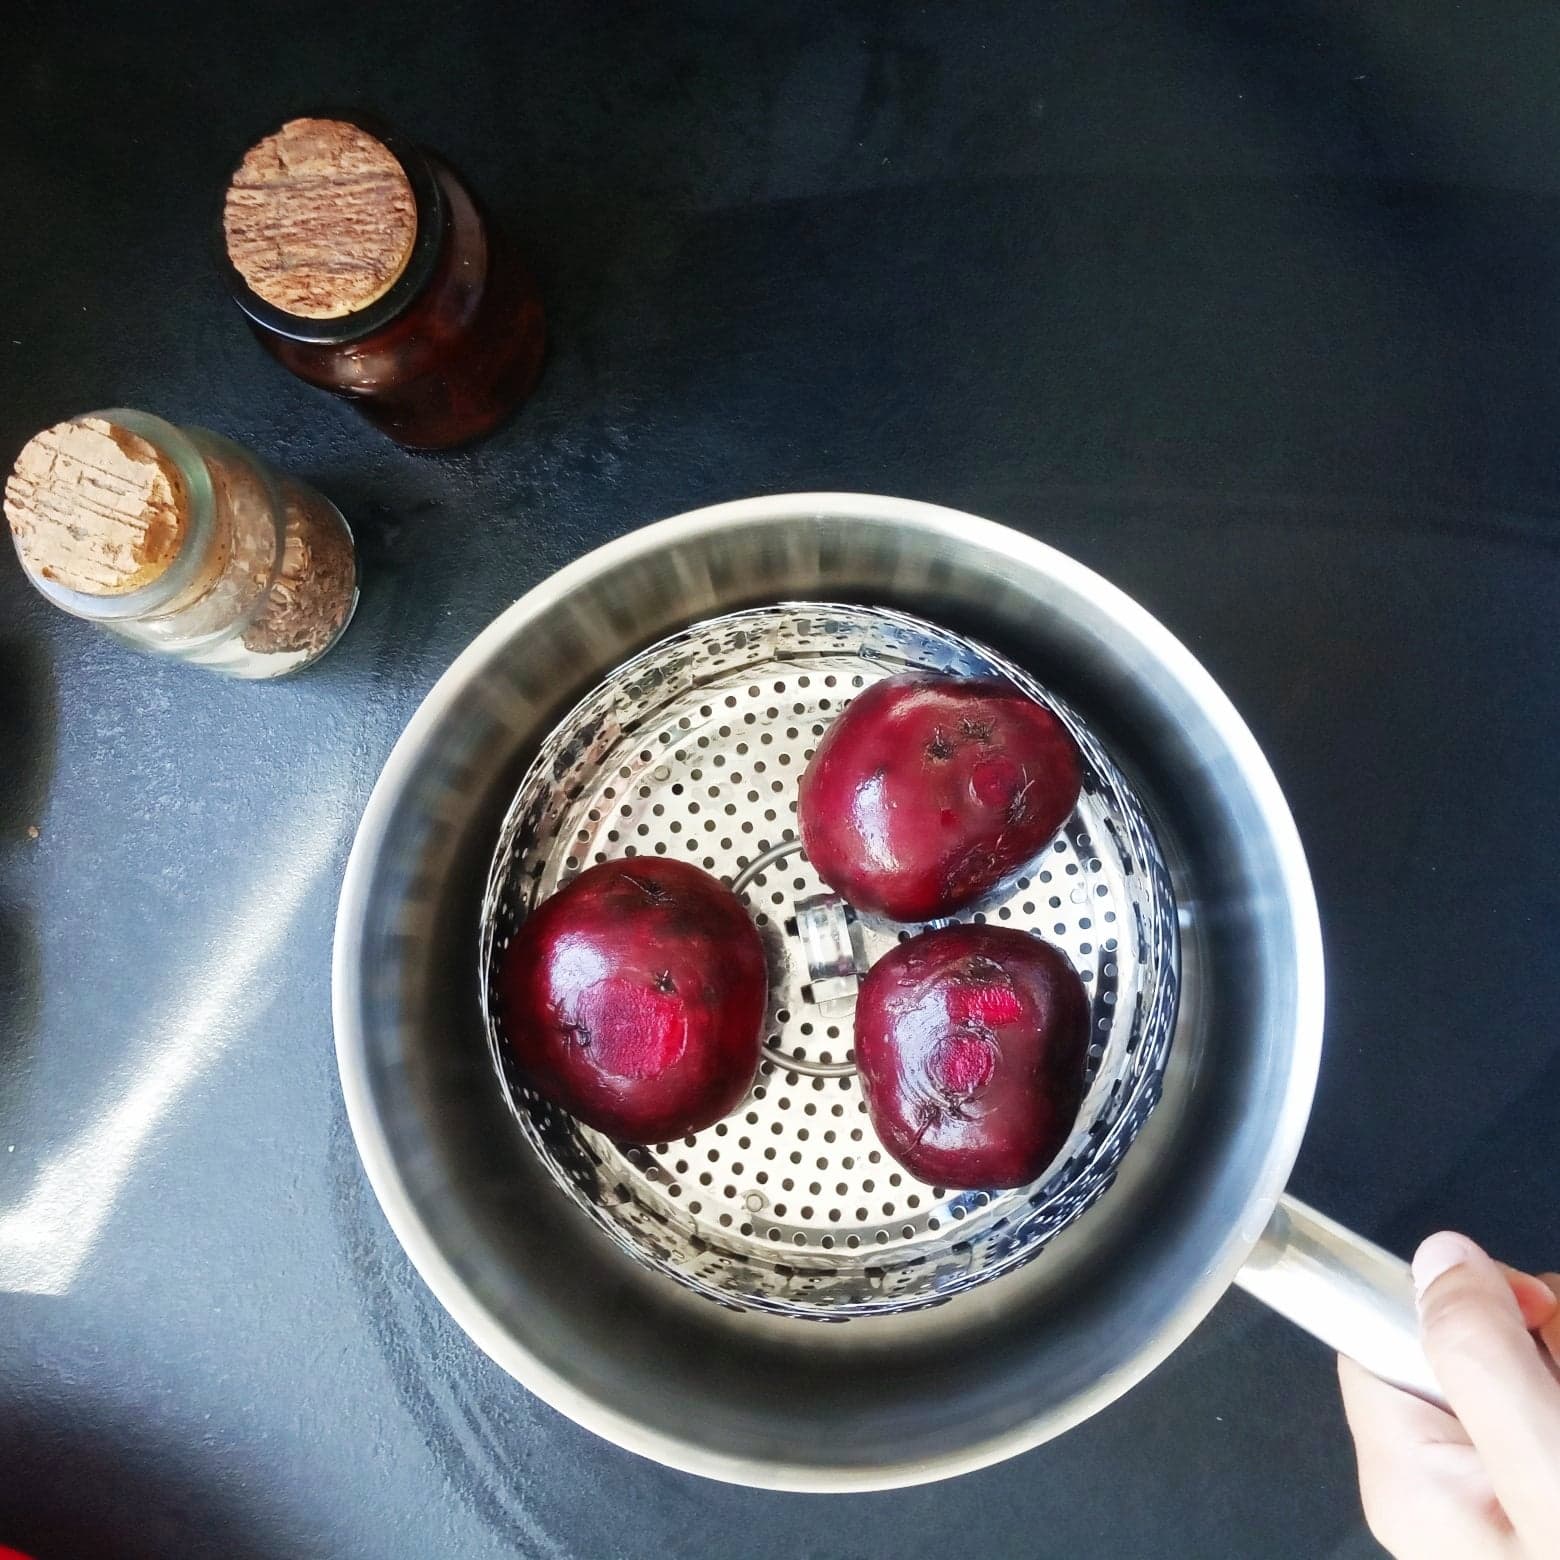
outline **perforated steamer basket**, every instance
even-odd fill
[[[475,1342],[525,1387],[612,1442],[676,1467],[746,1484],[814,1491],[876,1489],[951,1476],[1030,1448],[1105,1406],[1176,1347],[1233,1280],[1387,1378],[1431,1396],[1405,1264],[1283,1194],[1310,1104],[1320,1052],[1323,974],[1315,903],[1298,838],[1270,768],[1228,700],[1174,636],[1103,578],[1031,538],[954,511],[876,495],[804,494],[740,501],[648,526],[569,566],[506,611],[448,670],[411,721],[374,788],[348,863],[337,924],[333,984],[338,1063],[350,1126],[379,1205],[431,1292]],[[846,1060],[850,979],[890,931],[841,925],[838,906],[808,904],[813,883],[785,844],[793,774],[847,683],[927,656],[1038,681],[1080,725],[1096,782],[1062,844],[981,913],[1043,930],[1085,968],[1108,1023],[1084,1119],[1106,1125],[1093,1151],[1077,1143],[1034,1189],[987,1202],[918,1186],[873,1153]],[[764,927],[777,977],[794,983],[802,934],[820,1020],[791,992],[771,1005],[767,1072],[728,1129],[630,1156],[507,1095],[495,1071],[478,962],[485,904],[500,936],[543,886],[575,862],[662,844],[741,883]],[[849,603],[847,643],[729,686],[666,718],[655,687],[625,706],[646,722],[630,734],[605,721],[583,750],[547,750],[556,819],[511,828],[500,893],[487,899],[496,846],[548,739],[594,688],[615,688],[649,646],[681,641],[693,676],[709,626],[756,609],[799,625],[796,603]],[[1081,926],[1090,890],[1124,923],[1152,932],[1105,949],[1101,925]],[[1172,1038],[1162,1073],[1151,1015],[1179,967]],[[1152,820],[1157,856],[1130,842],[1131,796]],[[1153,931],[1153,906],[1174,903],[1174,922]]]
[[[932,1303],[1015,1268],[1103,1193],[1157,1097],[1174,1027],[1177,984],[1174,909],[1169,876],[1141,805],[1125,778],[1075,713],[996,652],[907,614],[828,603],[793,603],[738,612],[694,625],[631,659],[589,694],[544,741],[505,820],[485,898],[480,954],[485,999],[501,955],[526,913],[593,863],[637,855],[683,858],[719,877],[743,896],[765,943],[771,977],[764,1057],[750,1094],[728,1119],[678,1142],[620,1146],[550,1104],[516,1078],[494,1003],[483,1003],[496,1069],[521,1128],[564,1192],[634,1257],[720,1302],[834,1320]],[[797,783],[825,730],[865,685],[906,669],[1005,679],[1056,711],[1085,755],[1084,789],[1073,815],[1026,869],[958,918],[1026,928],[1064,949],[1091,993],[1090,1083],[1075,1129],[1053,1165],[1031,1187],[953,1193],[916,1180],[885,1151],[869,1120],[851,1049],[855,977],[914,927],[856,918],[813,873],[796,836]]]

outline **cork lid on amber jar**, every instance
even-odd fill
[[[190,526],[191,502],[187,484],[176,462],[140,434],[94,414],[60,423],[34,436],[21,451],[5,484],[4,510],[21,564],[36,579],[88,597],[118,597],[142,590],[162,579],[178,558]]]
[[[291,339],[325,343],[352,341],[386,324],[407,306],[427,282],[443,235],[443,205],[427,160],[391,133],[352,117],[295,118],[251,145],[231,175],[224,198],[220,248],[229,286],[241,307],[257,325]]]

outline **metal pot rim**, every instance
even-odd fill
[[[812,492],[748,498],[697,509],[637,529],[592,551],[541,582],[498,616],[457,658],[429,692],[393,748],[368,800],[347,864],[335,929],[332,982],[337,1059],[348,1119],[370,1184],[400,1245],[442,1306],[487,1356],[550,1406],[613,1443],[673,1468],[745,1486],[804,1492],[845,1492],[899,1488],[976,1470],[1025,1451],[1099,1411],[1155,1368],[1190,1334],[1230,1284],[1266,1227],[1297,1156],[1311,1107],[1320,1062],[1324,1003],[1323,950],[1314,891],[1299,835],[1271,767],[1235,707],[1190,651],[1145,609],[1094,571],[1048,545],[994,522],[922,501],[855,493]],[[368,1082],[365,1037],[358,1023],[362,981],[361,952],[373,863],[394,807],[430,734],[486,662],[545,606],[604,572],[670,545],[723,529],[819,515],[908,527],[1004,553],[1094,600],[1168,672],[1214,728],[1260,809],[1292,916],[1297,1000],[1285,1094],[1262,1164],[1215,1257],[1181,1298],[1171,1318],[1131,1357],[1057,1412],[940,1456],[863,1469],[765,1461],[714,1452],[611,1409],[560,1376],[504,1327],[455,1270],[414,1205],[395,1160]]]

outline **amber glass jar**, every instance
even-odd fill
[[[404,446],[441,449],[485,435],[532,390],[540,373],[545,345],[543,305],[528,272],[448,165],[364,120],[339,117],[293,120],[252,147],[230,181],[224,209],[222,259],[229,287],[264,347],[299,378],[352,400],[370,421]]]

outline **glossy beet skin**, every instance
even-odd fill
[[[1082,780],[1081,757],[1056,715],[1004,682],[904,673],[882,681],[860,693],[824,736],[800,784],[800,831],[808,858],[821,877],[857,909],[911,922],[945,917],[982,897],[1039,852],[1075,807]]]
[[[700,1130],[729,1113],[743,1097],[758,1067],[768,976],[761,941],[740,900],[711,876],[683,862],[640,857],[591,867],[532,913],[503,953],[496,996],[503,1029],[526,1081],[591,1127],[627,1142],[659,1142]]]
[[[1073,1129],[1084,1095],[1090,1008],[1083,983],[1064,955],[1045,941],[1023,931],[979,925],[960,925],[926,932],[897,946],[869,971],[858,997],[854,1026],[857,1062],[873,1124],[889,1153],[913,1175],[937,1187],[972,1189],[1010,1188],[1029,1184],[1047,1168]]]

